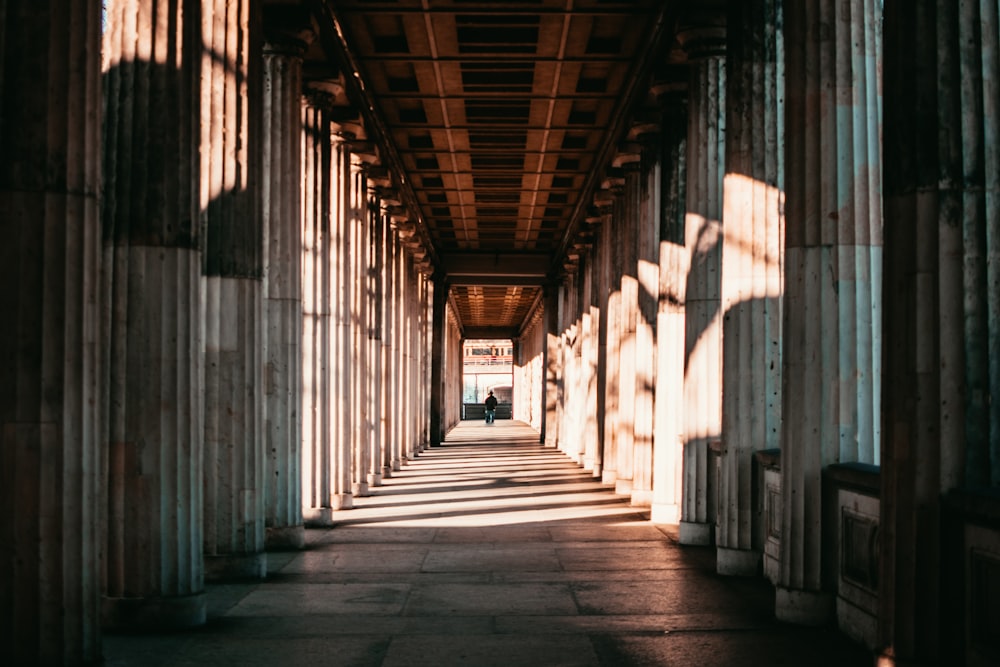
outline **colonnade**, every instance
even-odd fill
[[[649,94],[626,127],[567,250],[559,281],[551,282],[515,341],[514,412],[658,523],[677,523],[681,542],[715,546],[719,573],[770,577],[779,618],[809,624],[838,621],[892,664],[993,656],[1000,478],[1000,424],[990,396],[1000,390],[1000,313],[994,262],[1000,188],[997,95],[1000,12],[996,1],[881,0],[738,0],[722,14],[683,16],[677,52],[649,74]],[[99,660],[101,627],[187,627],[205,620],[205,579],[263,577],[268,549],[300,549],[307,525],[324,525],[444,434],[460,409],[460,335],[445,276],[433,274],[430,253],[342,76],[302,68],[317,27],[306,11],[275,4],[262,21],[247,1],[109,2],[102,40],[101,3],[52,0],[8,2],[0,42],[0,208],[4,383],[0,383],[0,641],[15,663],[80,664]]]
[[[3,255],[7,316],[4,332],[3,473],[3,526],[2,643],[15,664],[83,664],[100,660],[100,629],[179,628],[201,625],[206,619],[205,580],[261,579],[267,573],[267,549],[301,549],[306,525],[330,525],[332,510],[348,508],[428,445],[428,318],[432,294],[427,253],[347,93],[343,78],[303,74],[303,54],[317,32],[309,14],[293,7],[270,9],[264,22],[251,2],[109,2],[102,32],[102,3],[55,2],[12,4],[0,30],[19,61],[4,60],[3,226],[14,251]]]
[[[996,2],[952,4],[820,0],[811,3],[729,2],[725,13],[682,15],[677,38],[684,55],[653,72],[648,96],[633,110],[560,277],[548,290],[546,443],[561,449],[661,523],[678,523],[681,543],[714,545],[721,575],[766,575],[775,585],[778,618],[809,625],[833,622],[889,660],[907,663],[953,656],[973,662],[996,646],[984,629],[996,600],[982,591],[998,560],[996,489],[996,410],[984,407],[996,375],[990,257],[997,182],[994,149],[998,19]],[[581,416],[596,415],[594,429]]]

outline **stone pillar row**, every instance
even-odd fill
[[[872,0],[783,4],[778,0],[727,3],[725,14],[692,10],[681,17],[678,39],[687,63],[660,67],[651,97],[658,105],[659,117],[647,122],[658,138],[649,145],[650,129],[637,119],[610,161],[590,218],[597,230],[583,229],[561,277],[546,298],[547,372],[546,443],[561,448],[638,506],[650,506],[654,521],[678,522],[681,543],[716,546],[720,574],[758,574],[764,536],[753,456],[761,450],[780,450],[781,485],[775,491],[769,529],[776,540],[777,615],[803,624],[827,622],[833,610],[824,581],[821,472],[835,462],[879,463],[881,374],[881,155],[880,4]],[[988,295],[980,305],[963,296],[946,301],[953,321],[979,327],[946,366],[967,371],[952,387],[972,386],[965,425],[977,434],[993,433],[980,401],[993,381],[988,365],[968,361],[985,357],[992,313]],[[964,269],[966,285],[991,275],[971,239],[985,238],[987,225],[967,230],[961,250],[973,263]],[[982,100],[989,100],[992,61],[958,63],[983,85]],[[992,27],[995,10],[964,8],[962,18]],[[969,455],[987,472],[995,445],[976,445]],[[595,318],[598,358],[591,366],[587,350]],[[580,416],[579,405],[600,414],[594,429]],[[989,207],[987,194],[979,203],[966,196],[964,206]],[[987,49],[994,35],[988,29],[980,39]],[[586,395],[594,377],[598,402]],[[972,128],[981,111],[966,112]],[[993,482],[977,471],[979,484]],[[969,157],[965,173],[978,165]]]
[[[344,507],[425,445],[428,431],[425,383],[429,292],[425,278],[368,184],[367,163],[347,143],[357,137],[335,123],[328,101],[303,95],[302,55],[315,30],[307,13],[280,6],[262,23],[246,1],[76,3],[16,1],[8,7],[0,43],[18,58],[0,58],[2,97],[17,100],[0,122],[0,220],[7,238],[0,270],[5,280],[4,381],[0,394],[3,523],[0,529],[0,636],[15,664],[83,664],[99,661],[101,628],[162,630],[200,625],[206,621],[205,579],[259,579],[267,575],[266,548],[302,548],[305,517]]]

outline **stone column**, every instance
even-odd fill
[[[369,293],[368,324],[368,367],[369,389],[371,397],[368,404],[369,433],[368,442],[368,486],[382,486],[382,448],[384,440],[383,423],[385,418],[383,411],[384,402],[383,389],[389,385],[384,375],[387,369],[383,362],[382,345],[386,298],[383,289],[385,261],[385,217],[380,209],[378,200],[372,196],[369,208],[370,231],[371,237],[369,242],[370,250],[367,281]]]
[[[594,201],[602,219],[601,230],[602,261],[601,274],[602,285],[600,307],[605,316],[602,320],[601,343],[601,353],[602,365],[599,369],[603,376],[604,407],[602,464],[601,479],[603,484],[615,484],[617,475],[617,453],[619,366],[619,340],[620,304],[621,295],[618,278],[620,267],[621,234],[617,231],[615,223],[616,197],[606,188],[597,194]]]
[[[685,240],[688,269],[685,288],[685,378],[683,390],[684,496],[679,534],[682,544],[712,544],[716,519],[716,478],[711,450],[717,447],[721,435],[722,361],[722,315],[720,311],[720,265],[722,238],[722,191],[725,137],[725,62],[721,50],[711,38],[719,28],[699,28],[684,34],[693,73],[689,90],[689,133],[688,137]]]
[[[106,304],[106,393],[102,403],[107,412],[107,532],[103,558],[105,591],[104,621],[111,628],[174,628],[202,625],[206,618],[203,547],[204,419],[201,223],[199,213],[200,76],[202,45],[199,4],[176,0],[160,3],[114,1],[107,3],[108,31],[104,34],[105,84],[104,248],[103,275]]]
[[[382,444],[380,449],[376,467],[377,473],[384,479],[392,476],[393,447],[396,442],[393,433],[397,419],[395,411],[400,402],[397,398],[399,387],[396,377],[396,365],[393,360],[392,346],[396,336],[395,317],[398,304],[395,297],[395,277],[393,273],[396,247],[394,242],[395,236],[390,219],[383,219],[379,231],[379,270],[376,280],[376,288],[381,304],[379,311],[380,326],[379,361],[382,370],[378,374],[380,381],[378,398],[379,402],[379,437]]]
[[[264,314],[266,330],[264,358],[264,380],[265,422],[264,427],[266,547],[273,549],[300,548],[304,545],[301,478],[303,449],[303,353],[312,361],[314,351],[303,346],[303,258],[310,259],[308,271],[318,271],[313,252],[316,246],[315,226],[309,225],[309,251],[303,251],[304,211],[300,193],[305,188],[311,213],[317,200],[313,179],[315,165],[310,166],[308,179],[302,165],[304,143],[312,139],[302,133],[302,57],[312,34],[308,21],[302,16],[266,13],[267,42],[263,54],[263,84],[262,161],[265,167],[261,188],[262,223],[264,234]],[[310,334],[316,321],[309,320]],[[314,413],[309,410],[310,428]],[[310,283],[310,297],[315,294]]]
[[[329,474],[329,496],[322,499],[325,506],[333,510],[353,508],[352,475],[354,421],[357,417],[352,399],[353,393],[354,330],[352,322],[354,293],[358,288],[353,270],[353,256],[356,251],[352,243],[354,186],[350,153],[342,135],[331,135],[330,179],[331,240],[330,245],[332,332],[332,357],[329,366],[332,407],[330,425],[333,443],[332,454],[329,460]]]
[[[436,278],[433,282],[433,309],[431,321],[432,333],[430,405],[430,447],[440,446],[444,436],[443,413],[444,379],[442,363],[444,358],[444,346],[447,333],[446,310],[448,287],[446,282],[440,278]]]
[[[684,236],[686,208],[685,193],[688,114],[687,109],[686,76],[683,81],[665,82],[659,94],[663,113],[661,137],[661,198],[663,205],[659,234],[659,273],[656,339],[657,356],[654,440],[654,466],[651,520],[656,523],[674,524],[680,522],[683,490],[683,452],[684,405],[676,389],[684,386],[685,358],[684,354],[685,296],[688,259]]]
[[[0,472],[0,641],[9,664],[76,665],[100,661],[100,556],[104,525],[101,510],[101,337],[100,121],[100,58],[101,2],[17,1],[5,3],[4,23],[0,26],[0,98],[5,100],[0,132],[0,225],[4,241],[0,254],[3,324],[0,328]]]
[[[989,609],[996,609],[996,588],[984,583],[996,573],[997,522],[952,517],[943,502],[995,506],[1000,479],[1000,414],[990,398],[1000,395],[1000,296],[995,259],[1000,251],[996,229],[1000,214],[1000,174],[997,47],[1000,30],[997,3],[954,3],[885,1],[885,138],[885,372],[883,385],[882,494],[880,527],[879,630],[881,665],[910,665],[943,663],[988,664],[994,656],[985,654],[996,635]],[[975,538],[982,546],[974,552],[965,541]]]
[[[620,272],[620,294],[618,364],[619,377],[616,444],[617,448],[617,463],[615,493],[629,496],[633,489],[636,401],[637,392],[636,359],[636,330],[638,318],[639,286],[637,275],[638,263],[636,241],[640,224],[641,204],[641,155],[636,153],[618,154],[612,167],[622,174],[620,181],[622,192],[620,199],[620,215],[615,217],[618,224],[617,233],[622,238]]]
[[[405,411],[407,407],[402,400],[406,388],[405,380],[404,360],[405,340],[404,301],[402,297],[402,275],[400,269],[402,265],[402,250],[397,229],[391,229],[390,278],[386,283],[391,291],[391,335],[390,340],[391,360],[390,364],[392,369],[390,376],[393,384],[389,390],[391,394],[391,433],[389,444],[391,451],[391,468],[393,472],[401,470],[403,462],[403,442],[405,435]]]
[[[265,331],[263,325],[263,231],[258,188],[260,175],[260,117],[250,115],[250,99],[261,99],[257,25],[251,32],[250,1],[202,0],[201,145],[201,203],[205,232],[202,287],[205,300],[202,306],[205,336],[205,465],[204,492],[206,577],[213,580],[266,577],[266,555],[264,551],[263,352]]]
[[[559,297],[560,285],[551,283],[544,286],[544,317],[546,336],[543,367],[544,367],[545,399],[543,427],[540,433],[540,441],[549,447],[557,447],[559,442],[559,428],[557,406],[561,397],[560,386],[562,356],[560,342]]]
[[[598,334],[600,319],[600,311],[596,305],[597,295],[597,280],[598,266],[596,248],[588,247],[586,255],[586,267],[582,303],[583,312],[582,323],[583,340],[581,378],[578,400],[581,406],[581,435],[583,450],[583,469],[593,472],[596,477],[600,477],[600,452],[601,440],[598,428],[599,408],[597,400],[597,370]]]
[[[878,46],[876,0],[824,0],[809,4],[787,2],[784,7],[786,46],[786,186],[785,301],[783,307],[783,383],[781,477],[782,490],[781,559],[775,611],[779,619],[809,624],[826,622],[833,612],[832,597],[823,591],[822,571],[821,476],[824,466],[839,462],[877,463],[879,424],[881,249]]]
[[[355,288],[352,292],[350,325],[351,329],[351,403],[353,429],[351,434],[352,482],[352,492],[355,497],[369,497],[368,475],[370,455],[369,443],[370,435],[369,413],[370,397],[368,317],[370,294],[368,267],[370,252],[370,239],[367,182],[364,172],[364,166],[358,155],[352,153],[351,170],[350,241],[351,251],[349,256],[351,275]]]
[[[723,355],[722,449],[720,463],[717,569],[721,574],[754,575],[759,571],[764,538],[752,496],[754,451],[779,448],[781,416],[781,320],[784,165],[783,106],[783,37],[780,30],[781,0],[754,0],[729,3],[728,24],[731,28],[727,58],[727,134],[724,191],[722,267]]]
[[[269,500],[269,537],[287,522],[300,526],[296,532],[304,534],[303,524],[326,526],[332,522],[332,484],[335,426],[333,422],[334,398],[332,394],[334,375],[333,267],[334,263],[333,202],[335,167],[328,112],[339,87],[335,81],[309,81],[301,98],[301,241],[302,323],[301,327],[302,403],[301,441],[298,456],[293,449],[269,451],[272,464]],[[299,484],[290,474],[295,463],[300,466]]]
[[[638,292],[637,297],[635,351],[635,396],[633,462],[631,504],[637,506],[651,506],[653,500],[654,416],[657,361],[656,330],[658,310],[660,209],[661,205],[660,175],[661,169],[660,156],[647,146],[636,144],[631,148],[640,155],[639,195],[635,241],[637,265],[636,270]],[[642,129],[637,126],[630,134],[637,134]],[[641,140],[648,141],[650,137],[643,135]]]

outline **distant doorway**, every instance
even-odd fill
[[[485,413],[484,401],[491,390],[497,399],[496,419],[511,419],[513,399],[513,345],[510,339],[496,339],[490,340],[481,339],[463,341],[463,391],[462,420],[484,419]]]

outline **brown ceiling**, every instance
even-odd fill
[[[381,156],[394,172],[392,188],[430,250],[430,260],[452,285],[452,302],[467,333],[490,335],[515,334],[538,300],[542,284],[558,273],[576,230],[608,165],[609,152],[620,137],[622,118],[633,97],[646,95],[648,86],[635,83],[659,37],[664,3],[659,0],[508,0],[499,3],[470,0],[342,0],[328,4],[348,71],[357,71],[355,84],[368,105],[369,124],[391,147]]]

